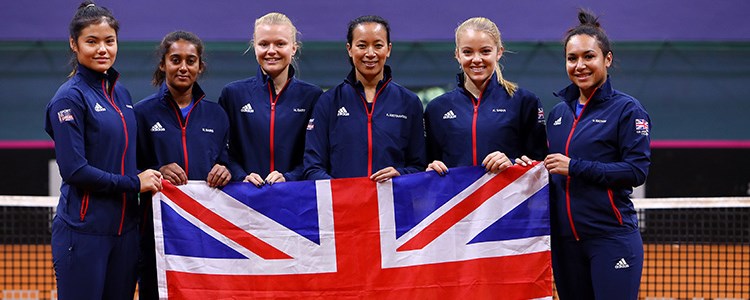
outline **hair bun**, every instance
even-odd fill
[[[93,1],[89,0],[85,0],[79,5],[78,10],[85,9],[91,7],[95,7],[96,5]]]
[[[584,9],[580,9],[578,14],[578,18],[580,22],[580,24],[586,26],[586,25],[591,26],[598,28],[600,28],[600,24],[598,21],[598,17],[591,12],[591,11]]]
[[[604,54],[612,52],[611,43],[610,45],[609,39],[603,28],[601,28],[598,18],[594,13],[587,9],[583,8],[579,8],[578,13],[578,19],[580,24],[566,31],[563,45],[567,47],[569,41],[573,36],[580,35],[587,35],[596,38],[599,46]]]

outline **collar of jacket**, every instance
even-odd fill
[[[362,83],[356,79],[356,71],[354,67],[352,67],[349,73],[345,79],[345,82],[353,86],[358,90],[364,90]],[[377,84],[376,89],[381,89],[382,85],[392,79],[392,74],[390,66],[386,65],[385,64],[383,72],[384,76]]]
[[[168,101],[174,101],[172,96],[165,81],[161,86],[158,93],[157,99],[161,99],[163,101],[168,102],[165,104],[169,105]],[[193,103],[196,103],[205,97],[205,93],[199,85],[197,81],[192,85],[192,99]]]
[[[580,90],[575,84],[571,84],[563,89],[557,92],[553,93],[554,96],[559,97],[563,101],[574,107],[575,103],[580,95]],[[601,87],[596,90],[591,100],[595,103],[598,102],[603,102],[609,99],[614,93],[609,75],[608,74],[605,83]]]
[[[496,72],[493,72],[491,77],[490,77],[487,85],[484,90],[480,91],[482,93],[482,97],[489,94],[493,91],[499,87],[501,87],[498,81]],[[461,72],[456,75],[457,86],[467,95],[471,95],[471,93],[466,89],[465,84],[466,84],[465,77],[465,72]],[[506,90],[502,89],[504,91]]]
[[[265,73],[259,65],[256,75],[257,79],[265,85],[266,84],[270,82],[274,88],[273,83],[271,76]],[[290,79],[294,78],[296,72],[294,67],[290,63],[288,71],[288,79]]]
[[[93,87],[97,89],[101,88],[101,80],[107,80],[110,87],[114,87],[114,85],[119,77],[119,73],[112,67],[105,73],[96,72],[90,69],[79,63],[77,66],[77,75],[82,77],[85,81]]]

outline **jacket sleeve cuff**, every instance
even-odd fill
[[[295,172],[291,171],[290,172],[282,173],[283,176],[286,182],[294,181],[298,181],[299,180],[298,176],[296,176]]]
[[[414,167],[404,167],[402,168],[395,168],[399,173],[401,175],[411,174],[420,172],[421,170],[418,169]]]
[[[140,192],[140,187],[141,185],[140,178],[136,175],[132,176],[126,176],[124,182],[125,180],[125,184],[129,186],[124,189],[134,191],[137,193]]]
[[[571,159],[569,162],[569,166],[568,175],[572,177],[576,177],[580,176],[580,171],[583,166],[580,164],[584,164],[584,162],[580,160],[575,159]]]

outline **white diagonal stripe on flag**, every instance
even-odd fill
[[[542,164],[537,164],[512,183],[492,196],[478,208],[422,249],[406,251],[397,251],[396,249],[411,239],[440,217],[478,189],[496,175],[486,174],[451,199],[410,230],[396,240],[395,230],[392,185],[390,181],[378,185],[381,232],[381,249],[383,256],[383,267],[396,267],[489,257],[548,251],[550,243],[549,235],[513,240],[467,244],[476,236],[499,219],[546,186],[548,182],[548,175]],[[421,251],[431,255],[413,255],[414,251]]]
[[[203,182],[196,188],[197,181],[191,186],[180,186],[179,189],[208,209],[219,214],[231,223],[292,257],[292,259],[278,259],[266,260],[213,229],[184,210],[163,194],[158,198],[154,198],[154,213],[161,213],[159,200],[168,205],[182,217],[209,235],[247,258],[241,259],[187,257],[167,254],[169,266],[164,266],[170,270],[210,274],[293,274],[334,272],[336,269],[332,206],[329,181],[318,181],[315,186],[318,198],[320,246],[313,242],[249,207],[217,189],[210,188]],[[161,253],[165,253],[162,247]]]

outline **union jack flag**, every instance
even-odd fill
[[[530,167],[514,166],[497,175],[485,173],[480,167],[453,168],[449,175],[441,177],[433,171],[397,177],[384,183],[377,184],[365,178],[280,183],[259,188],[247,183],[233,183],[221,189],[211,189],[203,182],[193,182],[177,187],[165,183],[163,191],[154,196],[153,207],[160,297],[174,299],[261,299],[266,298],[345,299],[546,299],[552,298],[547,172],[541,164]]]
[[[635,119],[635,127],[636,131],[648,131],[649,129],[649,125],[647,120],[643,119]]]

